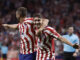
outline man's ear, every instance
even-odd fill
[[[44,22],[43,22],[45,26],[47,26],[49,22],[49,20],[48,19],[44,19]]]

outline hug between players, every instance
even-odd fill
[[[72,56],[73,56],[73,53],[75,53],[74,56],[75,54],[79,52],[79,47],[80,49],[79,44],[79,40],[77,36],[73,34],[73,32],[66,37],[67,36],[62,36],[52,27],[48,26],[49,20],[46,18],[42,17],[42,15],[38,13],[36,14],[34,14],[34,16],[30,18],[25,16],[27,16],[27,9],[25,7],[21,7],[17,9],[16,13],[16,17],[19,22],[18,24],[3,24],[4,27],[6,27],[14,29],[18,28],[20,35],[20,47],[19,60],[55,60],[55,52],[53,51],[52,44],[54,48],[55,46],[51,43],[55,40],[58,40],[64,43],[64,56],[64,60],[72,60],[74,59],[70,59],[66,57],[65,56],[68,52],[69,54],[70,52],[69,57]],[[71,26],[68,31],[72,29],[73,31],[73,27]],[[71,49],[73,49],[73,51],[69,50]],[[76,39],[78,40],[75,40]],[[70,49],[69,48],[70,46]],[[68,50],[70,51],[67,51]]]

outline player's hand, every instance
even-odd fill
[[[7,24],[2,24],[2,26],[7,27],[9,25]]]
[[[42,27],[44,28],[45,27],[48,25],[49,21],[48,19],[43,19]]]
[[[74,44],[73,47],[73,48],[78,49],[79,49],[79,45],[78,44]]]
[[[73,56],[76,57],[77,55],[77,53],[73,53]]]

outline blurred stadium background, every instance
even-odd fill
[[[18,23],[17,18],[16,20],[15,12],[17,8],[22,6],[26,7],[28,11],[27,16],[29,17],[33,16],[33,14],[37,13],[41,13],[44,17],[48,18],[50,21],[49,25],[55,28],[59,33],[63,35],[64,33],[65,35],[66,31],[65,27],[68,25],[73,25],[75,28],[75,32],[80,38],[80,0],[0,0],[0,44],[0,48],[3,47],[3,49],[0,49],[0,60],[1,60],[2,56],[2,54],[6,53],[7,55],[7,60],[18,60],[19,46],[19,34],[17,30],[9,29],[6,30],[1,24],[4,23],[10,24],[17,23]],[[55,41],[55,48],[56,56],[56,60],[62,60],[63,52],[63,46],[61,42],[57,41]],[[78,53],[78,55],[77,60],[80,60],[80,53]]]

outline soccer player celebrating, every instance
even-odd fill
[[[11,28],[15,28],[14,29],[18,27],[20,34],[20,49],[19,60],[36,60],[35,58],[35,54],[36,55],[34,50],[35,46],[34,47],[35,43],[35,31],[33,30],[35,30],[33,26],[33,23],[34,19],[32,18],[26,18],[27,14],[27,9],[23,7],[22,7],[18,8],[18,10],[16,12],[16,16],[19,21],[19,24],[3,24],[3,26]],[[47,19],[47,21],[48,21],[48,20]]]
[[[39,20],[36,19],[34,23],[35,25],[36,27],[37,25],[36,35],[39,39],[38,44],[37,56],[36,60],[55,60],[55,57],[53,51],[51,49],[52,43],[51,45],[51,41],[54,37],[55,38],[71,46],[75,48],[79,48],[79,46],[75,44],[70,43],[67,39],[63,38],[59,33],[57,33],[55,29],[51,27],[47,26],[44,28],[43,25],[43,19]]]

